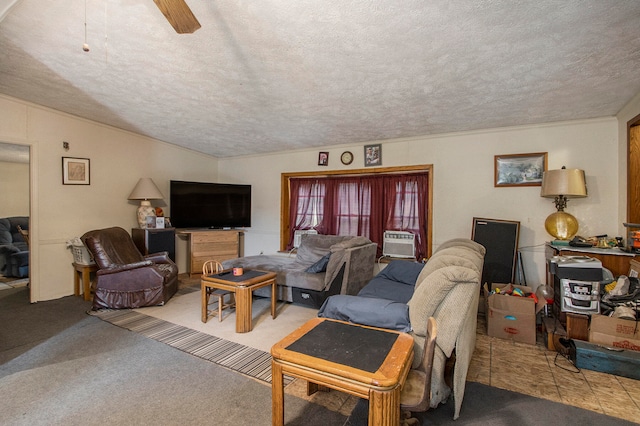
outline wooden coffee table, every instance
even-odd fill
[[[256,270],[244,270],[243,275],[235,276],[232,273],[232,269],[228,269],[216,274],[207,276],[203,275],[201,279],[202,322],[206,323],[208,319],[207,309],[206,294],[207,288],[211,288],[230,291],[235,293],[236,309],[236,332],[241,333],[250,332],[252,329],[252,292],[258,288],[265,287],[270,285],[272,289],[271,296],[271,315],[274,320],[276,317],[276,302],[277,298],[276,287],[276,273]]]
[[[408,334],[387,330],[356,325],[340,321],[321,318],[314,318],[274,345],[271,350],[272,358],[272,425],[277,426],[284,425],[284,397],[283,378],[285,374],[307,380],[311,391],[322,385],[369,400],[369,425],[381,426],[400,425],[400,392],[411,366],[413,358],[413,338]]]

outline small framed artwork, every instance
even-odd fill
[[[495,155],[494,184],[495,187],[524,186],[541,186],[543,174],[547,169],[547,152],[539,153],[517,154],[509,155]]]
[[[373,145],[365,145],[364,150],[365,166],[378,166],[382,165],[381,150],[381,144],[377,144]]]
[[[318,161],[318,165],[321,166],[328,166],[328,164],[329,152],[319,152]]]
[[[90,160],[87,158],[82,158],[62,157],[62,162],[63,184],[66,185],[90,185]]]
[[[146,224],[146,228],[153,229],[155,229],[157,224],[156,217],[154,216],[148,216],[145,218]]]

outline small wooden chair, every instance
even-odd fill
[[[225,308],[235,308],[235,294],[231,291],[209,288],[206,289],[206,295],[207,317],[209,314],[213,315],[217,314],[220,323],[223,318],[222,313]],[[204,263],[202,268],[203,276],[210,275],[223,271],[223,268],[220,262],[213,260],[209,260]],[[211,295],[217,297],[217,310],[208,311],[209,302]],[[225,296],[229,294],[229,302],[225,304]]]
[[[29,236],[29,231],[27,230],[21,229],[23,228],[19,225],[17,225],[17,229],[24,239],[28,247],[30,245]]]
[[[414,412],[423,412],[428,410],[430,406],[431,392],[431,380],[433,363],[437,333],[437,326],[436,321],[433,317],[429,317],[427,324],[427,333],[421,365],[416,369],[410,370],[401,392],[400,403],[401,409],[405,418],[402,423],[407,425],[418,424],[417,419],[410,419],[411,415],[406,416],[405,411]],[[415,420],[415,423],[410,421]]]

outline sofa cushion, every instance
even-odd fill
[[[24,231],[29,229],[29,216],[16,216],[14,217],[0,218],[0,245],[9,244],[22,244],[26,247],[26,242],[18,230],[19,225]]]
[[[486,253],[485,247],[473,240],[465,238],[454,238],[449,240],[448,240],[441,244],[436,250],[434,254],[446,248],[455,247],[459,247],[463,246],[474,250],[484,256]]]
[[[481,274],[484,262],[483,250],[479,251],[471,247],[462,245],[458,246],[450,246],[438,251],[430,258],[418,277],[416,283],[416,288],[429,275],[436,270],[444,266],[461,266],[468,267],[477,271]],[[484,248],[478,245],[482,249]]]
[[[434,315],[436,310],[454,287],[461,284],[467,284],[472,283],[477,286],[477,291],[480,292],[478,273],[472,269],[460,266],[446,266],[435,271],[426,277],[423,282],[416,286],[413,297],[408,304],[411,323],[415,326],[413,329],[415,333],[422,336],[426,335],[427,318]]]
[[[326,271],[329,260],[331,253],[328,253],[315,263],[307,268],[304,272],[313,273],[319,273],[324,272]]]
[[[409,285],[414,286],[419,275],[425,265],[423,263],[400,260],[396,260],[391,262],[377,274],[377,277],[386,278],[390,280]]]
[[[13,243],[13,239],[12,237],[10,223],[8,219],[6,218],[0,218],[0,244],[9,244]]]
[[[305,264],[309,266],[313,264],[328,253],[333,245],[354,237],[349,236],[343,236],[306,234],[302,236],[300,248],[299,246],[297,250],[296,261],[301,264]]]
[[[318,273],[312,274],[305,272],[309,265],[300,264],[296,258],[279,255],[256,255],[222,261],[223,268],[227,269],[233,267],[242,267],[246,269],[254,269],[274,272],[277,274],[276,281],[278,285],[320,291],[324,289],[325,273]],[[263,292],[255,293],[261,295]]]
[[[376,276],[358,292],[358,296],[365,297],[381,298],[396,302],[407,303],[413,295],[415,287],[413,285],[409,285],[385,278],[384,277]]]
[[[372,298],[347,295],[335,295],[328,298],[321,307],[318,313],[318,317],[329,318],[351,322],[363,325],[378,327],[406,332],[411,331],[411,326],[409,320],[409,307],[404,303],[400,303],[385,299]]]
[[[464,257],[458,256],[451,254],[441,254],[437,256],[434,256],[429,260],[416,280],[416,286],[419,286],[423,282],[426,277],[435,271],[443,267],[450,266],[461,266],[470,268],[481,274],[482,270],[482,262],[475,262]]]

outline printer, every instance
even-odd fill
[[[600,312],[600,289],[603,278],[603,268],[600,260],[587,256],[554,256],[549,261],[549,270],[553,277],[554,295],[554,312],[558,318],[560,313],[596,314]]]

